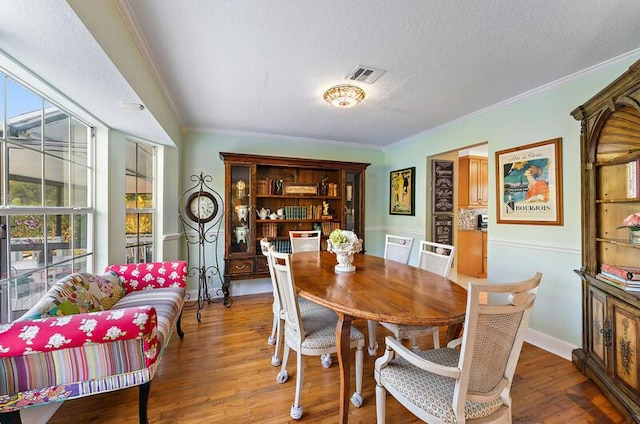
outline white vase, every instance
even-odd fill
[[[353,258],[354,253],[361,251],[361,239],[354,243],[342,243],[334,245],[330,240],[327,240],[327,250],[335,254],[337,259],[338,263],[334,268],[335,272],[339,272],[344,273],[353,272],[357,269],[353,264],[354,256]]]
[[[344,273],[353,272],[357,269],[353,264],[354,257],[352,252],[348,251],[333,251],[335,252],[338,263],[334,268],[335,272],[342,272]]]

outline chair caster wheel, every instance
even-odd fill
[[[320,359],[321,361],[321,363],[324,368],[328,368],[331,367],[332,363],[332,359],[330,354],[323,354]]]
[[[281,384],[285,383],[288,379],[288,374],[285,369],[285,371],[278,372],[276,379],[279,384]]]
[[[271,365],[275,367],[280,365],[281,363],[280,358],[274,355],[271,360]]]
[[[293,405],[292,405],[290,413],[291,418],[297,420],[301,419],[302,415],[303,415],[303,410],[302,406],[295,407],[297,406]]]
[[[360,408],[363,403],[363,398],[361,394],[356,392],[355,391],[351,398],[351,402],[355,407]]]

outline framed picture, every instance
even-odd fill
[[[390,172],[390,188],[389,213],[393,215],[404,215],[415,216],[415,167],[412,167]]]
[[[505,150],[495,152],[496,166],[497,222],[506,224],[563,225],[562,188],[562,155],[561,150],[562,138],[558,138]]]

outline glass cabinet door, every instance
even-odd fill
[[[250,230],[253,219],[251,208],[251,165],[232,165],[230,171],[230,198],[228,214],[229,218],[227,221],[229,228],[226,229],[230,235],[229,250],[229,254],[238,253],[249,253],[252,247]]]
[[[344,208],[346,229],[352,231],[360,238],[364,239],[362,220],[363,209],[362,194],[363,189],[362,184],[362,172],[347,172],[345,174]]]

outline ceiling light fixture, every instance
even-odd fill
[[[323,96],[324,100],[335,107],[344,108],[351,107],[361,102],[365,97],[365,92],[359,87],[351,85],[337,85],[326,90]]]

